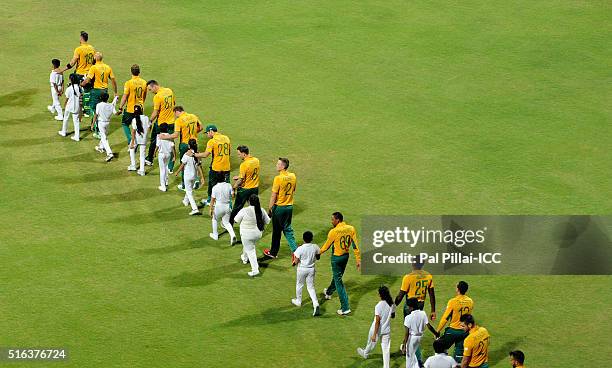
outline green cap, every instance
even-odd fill
[[[206,126],[205,131],[207,134],[210,130],[211,131],[217,132],[217,127],[213,124],[211,124]]]

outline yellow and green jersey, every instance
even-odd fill
[[[425,300],[427,295],[428,289],[434,288],[433,280],[433,276],[426,271],[422,270],[414,270],[408,274],[403,277],[401,287],[400,289],[405,292],[407,298],[416,298],[421,302]]]
[[[111,67],[101,61],[99,61],[89,69],[87,76],[90,80],[94,80],[93,88],[100,89],[104,89],[108,88],[108,82],[109,78],[115,78]]]
[[[144,105],[144,99],[146,88],[146,81],[138,76],[132,76],[132,78],[125,82],[123,94],[128,96],[127,101],[126,111],[130,113],[134,113],[134,109],[136,105],[143,107]]]
[[[230,171],[230,157],[231,145],[230,140],[228,137],[217,132],[213,136],[207,143],[206,152],[210,152],[212,155],[211,169],[214,171]]]
[[[197,141],[198,130],[201,130],[201,125],[199,119],[196,115],[184,112],[183,111],[175,121],[175,131],[179,132],[180,143],[188,144],[190,139],[194,139]]]
[[[243,161],[240,166],[239,176],[242,180],[241,187],[245,189],[258,188],[259,184],[259,178],[260,164],[258,159],[251,156],[247,156]]]
[[[339,222],[334,228],[329,231],[327,239],[324,245],[321,247],[320,252],[322,254],[332,246],[332,255],[341,256],[349,253],[349,249],[352,247],[357,261],[360,261],[360,252],[357,239],[356,231],[354,227],[343,222]]]
[[[77,47],[74,51],[74,55],[77,59],[77,66],[75,72],[81,75],[87,75],[90,69],[94,63],[94,57],[95,51],[94,47],[89,44],[85,43]]]
[[[455,329],[461,329],[461,325],[460,320],[461,316],[465,314],[472,314],[474,304],[473,300],[469,297],[465,295],[459,295],[449,300],[445,311],[439,323],[437,330],[438,332],[442,330],[447,321],[450,320],[450,324],[449,327]]]
[[[175,106],[175,96],[173,92],[170,88],[163,87],[159,87],[158,91],[155,95],[153,99],[154,110],[158,110],[158,116],[157,118],[158,124],[166,123],[169,124],[173,124],[175,119],[173,110]]]
[[[287,171],[288,170],[282,170],[274,179],[272,189],[272,193],[276,193],[277,197],[275,205],[280,206],[284,206],[293,205],[294,199],[294,195],[296,188],[297,180],[295,174]]]
[[[474,326],[470,331],[464,342],[464,348],[463,357],[471,357],[468,367],[479,367],[483,364],[488,362],[488,351],[490,339],[490,336],[488,332],[484,327]]]

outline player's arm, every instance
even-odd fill
[[[356,266],[358,270],[360,270],[361,262],[361,258],[360,251],[356,234],[356,233],[353,229],[353,234],[352,232],[351,237],[353,248],[354,253],[356,261]]]
[[[131,137],[130,148],[135,148],[135,142],[136,130],[132,127],[130,127],[131,133]],[[157,151],[157,146],[156,149]]]
[[[471,361],[471,357],[473,352],[473,343],[474,342],[470,341],[469,342],[464,340],[464,346],[463,357],[461,363],[461,368],[468,368]]]
[[[272,215],[272,210],[278,198],[278,194],[280,190],[280,179],[279,177],[275,177],[273,181],[270,200],[269,201],[268,209],[268,213],[271,217]]]
[[[380,315],[375,315],[375,320],[374,331],[371,338],[371,341],[374,342],[376,341],[376,338],[378,334],[378,332],[380,328],[380,322],[381,318]]]
[[[159,139],[169,140],[173,140],[179,137],[179,132],[175,131],[175,132],[171,134],[167,133],[162,133],[157,136],[161,138]]]
[[[78,54],[75,53],[73,57],[69,63],[67,64],[65,68],[61,69],[60,68],[61,72],[63,72],[70,69],[75,66],[78,60]]]
[[[333,228],[329,233],[325,243],[323,245],[320,249],[319,253],[320,255],[327,251],[330,248],[334,241],[333,230]]]
[[[211,198],[210,207],[210,216],[212,217],[214,213],[214,208],[216,203],[216,199],[213,195]]]
[[[436,319],[435,297],[435,291],[433,287],[433,286],[429,288],[428,287],[428,291],[430,298],[431,313],[430,318],[432,321]]]
[[[234,181],[236,181],[233,187],[235,189],[239,188],[242,184],[244,181],[245,176],[246,178],[246,170],[245,170],[242,168],[246,165],[242,164],[241,163],[240,168],[239,175],[233,177]]]
[[[156,120],[159,114],[159,110],[158,109],[154,109],[150,117],[150,121],[153,122]]]
[[[91,127],[90,125],[91,130],[93,130],[94,124],[98,123],[97,122],[98,116],[97,110],[94,114],[94,116],[92,120]]]
[[[437,330],[439,332],[443,329],[447,322],[452,316],[453,308],[451,301],[449,301],[445,310],[445,311],[442,316],[438,325]]]
[[[116,80],[114,76],[115,75],[111,75],[111,80],[113,87],[115,97],[116,95],[117,97],[118,92]]]
[[[407,292],[404,290],[400,289],[400,290],[397,295],[395,299],[395,305],[399,306],[401,303]]]
[[[437,338],[439,338],[440,334],[428,321],[427,325],[426,325],[430,332]]]
[[[406,354],[407,347],[406,346],[407,343],[410,335],[408,327],[405,327],[405,333],[404,337],[403,342],[401,345],[401,350],[404,355]]]
[[[175,175],[176,176],[178,176],[183,170],[185,165],[181,161],[181,163],[178,169],[176,170]]]
[[[126,88],[124,88],[124,92],[121,98],[118,114],[122,113],[125,106],[128,98],[129,96],[129,90],[126,85]]]
[[[466,356],[464,355],[462,359],[461,366],[461,368],[468,368],[471,360],[471,356]]]

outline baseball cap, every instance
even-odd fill
[[[217,132],[217,127],[213,124],[211,124],[206,126],[205,131],[207,134],[210,130],[211,131]]]

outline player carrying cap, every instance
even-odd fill
[[[80,31],[80,45],[74,51],[73,57],[71,60],[61,72],[68,70],[75,66],[76,66],[75,74],[79,76],[79,82],[82,82],[85,78],[94,62],[95,48],[88,43],[88,33],[84,31]],[[88,83],[84,88],[83,98],[84,112],[85,116],[88,116],[94,112],[90,107],[89,101],[92,84]]]
[[[110,66],[103,62],[103,55],[99,52],[95,52],[94,57],[96,62],[89,70],[85,79],[81,84],[82,88],[88,85],[90,81],[94,80],[93,88],[90,92],[90,110],[95,111],[96,107],[101,100],[100,98],[104,93],[108,94],[108,81],[111,80],[113,86],[114,96],[113,102],[116,100],[117,94],[117,86],[114,74],[112,69]],[[99,138],[99,131],[96,123],[93,127],[94,137]],[[92,124],[95,124],[93,117],[92,119]]]
[[[268,213],[272,219],[273,229],[271,244],[271,249],[264,249],[264,255],[270,258],[276,258],[280,249],[281,232],[284,234],[292,253],[296,250],[297,246],[294,236],[294,233],[291,225],[295,190],[296,190],[297,180],[295,173],[288,172],[289,164],[289,159],[281,157],[277,160],[276,169],[278,174],[274,179],[272,187],[272,194],[269,202]]]
[[[140,106],[142,111],[144,111],[144,102],[146,98],[146,81],[140,77],[140,66],[134,63],[131,67],[132,78],[124,83],[124,89],[119,108],[118,114],[122,114],[122,127],[128,143],[128,146],[132,140],[131,131],[132,122],[135,117],[135,112],[134,110],[136,106]]]
[[[189,142],[192,138],[198,143],[198,133],[203,130],[200,120],[196,115],[185,112],[183,106],[175,106],[173,109],[175,120],[174,132],[171,134],[160,134],[158,139],[168,140],[172,141],[178,137],[180,141],[179,146],[179,161],[182,157],[189,149]],[[184,190],[184,176],[178,187],[180,190]],[[198,180],[196,180],[195,188],[199,187]]]
[[[488,361],[488,351],[490,339],[490,336],[486,328],[476,325],[474,318],[471,314],[465,314],[460,317],[461,328],[469,334],[464,341],[464,345],[463,358],[461,364],[461,368],[489,368]]]
[[[231,144],[230,140],[227,136],[220,133],[215,125],[211,124],[206,126],[205,132],[210,140],[208,140],[205,152],[196,154],[196,157],[205,158],[212,155],[208,178],[209,179],[208,188],[208,198],[201,201],[205,205],[209,205],[211,197],[212,189],[218,182],[218,178],[224,178],[224,181],[229,183],[230,167],[230,160]]]
[[[174,124],[175,118],[173,109],[174,109],[176,101],[174,92],[169,88],[161,87],[156,80],[149,80],[147,83],[147,91],[154,93],[153,102],[153,107],[154,109],[151,115],[150,120],[153,124],[151,131],[151,135],[150,142],[146,164],[150,166],[152,164],[155,152],[157,140],[157,136],[159,132],[159,125],[164,123],[168,124],[168,133],[174,133]],[[172,171],[174,162],[170,159],[168,166],[171,173]]]
[[[234,218],[239,211],[243,208],[249,198],[253,194],[258,195],[258,191],[260,175],[260,163],[258,159],[250,155],[249,148],[243,144],[237,147],[238,154],[242,161],[240,168],[239,175],[232,178],[235,182],[233,186],[235,195],[235,200],[230,217],[230,223],[234,224]]]
[[[455,348],[453,357],[459,364],[463,356],[463,341],[467,335],[461,327],[460,317],[465,314],[472,314],[474,303],[472,299],[466,295],[468,288],[467,282],[460,280],[456,286],[456,296],[449,300],[445,311],[437,327],[437,333],[441,332],[448,320],[450,320],[450,326],[445,329],[444,333],[440,339],[444,344],[447,349],[454,344]]]
[[[334,228],[329,231],[327,239],[320,252],[322,254],[332,247],[331,265],[333,277],[329,286],[323,290],[325,299],[329,300],[337,289],[341,304],[341,309],[337,310],[337,314],[342,315],[346,315],[351,312],[347,293],[342,280],[343,275],[349,259],[349,250],[352,246],[355,255],[357,271],[359,270],[361,261],[356,232],[354,227],[344,222],[342,213],[338,212],[334,212],[331,218],[331,222]]]

